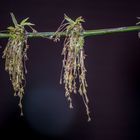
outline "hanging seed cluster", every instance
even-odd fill
[[[18,96],[19,98],[19,105],[21,109],[21,115],[23,115],[22,108],[22,103],[21,103],[23,95],[24,95],[25,77],[25,73],[27,73],[26,66],[25,67],[25,62],[27,59],[27,52],[28,46],[27,41],[27,37],[26,33],[25,26],[32,26],[33,24],[29,22],[27,22],[28,18],[22,20],[20,24],[18,24],[14,15],[12,13],[11,16],[14,24],[14,28],[13,26],[8,27],[8,32],[10,36],[9,37],[8,42],[3,53],[3,57],[5,60],[5,70],[9,73],[10,79],[12,83],[14,91],[14,96]]]
[[[64,46],[62,51],[62,55],[64,56],[62,67],[61,75],[60,80],[60,84],[62,84],[62,82],[65,86],[65,95],[67,98],[69,102],[70,106],[70,108],[73,108],[71,96],[72,93],[77,93],[77,91],[78,91],[80,95],[81,95],[86,108],[86,112],[88,116],[88,121],[92,120],[90,118],[88,104],[89,101],[87,95],[87,91],[86,89],[88,85],[87,86],[86,75],[86,70],[84,62],[86,56],[84,50],[84,36],[81,34],[83,31],[84,30],[81,23],[85,21],[84,20],[82,17],[79,17],[74,21],[67,16],[65,15],[64,19],[58,29],[51,38],[55,41],[59,41],[60,39],[60,33],[64,32],[66,37],[64,41]],[[65,22],[66,20],[66,24]]]

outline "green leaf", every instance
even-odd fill
[[[36,25],[29,22],[26,22],[21,25],[26,26],[33,26]]]
[[[79,23],[80,22],[85,22],[85,21],[81,16],[77,18],[75,22]]]
[[[135,24],[138,25],[140,24],[140,21],[138,23]],[[140,20],[140,16],[139,18],[138,16],[137,19],[139,19]]]
[[[31,28],[33,27],[29,25],[29,26],[34,33],[38,32],[33,28]]]
[[[18,23],[13,13],[10,13],[10,14],[12,18],[12,20],[15,26],[19,25],[18,24]]]
[[[135,24],[138,25],[140,24],[140,23],[139,21],[138,23]]]
[[[74,21],[65,14],[64,13],[64,18],[70,23],[74,23]]]
[[[10,26],[6,29],[10,30],[14,30],[15,28],[11,26]]]
[[[29,18],[30,17],[23,19],[20,23],[20,25],[24,25],[25,22],[26,24],[26,22]]]

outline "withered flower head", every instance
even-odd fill
[[[74,21],[68,17],[69,16],[64,15],[64,19],[61,24],[60,26],[51,38],[55,41],[59,41],[62,34],[65,34],[64,46],[62,51],[62,55],[64,56],[60,80],[60,84],[62,84],[62,82],[65,86],[65,95],[67,98],[70,104],[70,108],[73,108],[72,103],[71,94],[73,93],[77,93],[77,91],[78,91],[80,95],[81,95],[86,108],[86,112],[88,116],[88,121],[92,120],[91,119],[89,113],[90,115],[88,104],[89,101],[87,95],[87,91],[86,89],[88,85],[87,86],[86,75],[86,70],[84,62],[86,56],[84,50],[84,37],[82,34],[82,33],[84,30],[82,26],[82,22],[84,22],[84,19],[81,17],[79,17]]]
[[[25,62],[27,59],[27,51],[28,47],[27,40],[27,31],[25,30],[25,26],[29,26],[32,30],[33,28],[30,26],[35,25],[29,22],[28,21],[29,18],[27,18],[21,21],[20,24],[18,24],[16,19],[12,12],[11,14],[12,20],[14,24],[14,26],[11,26],[7,28],[10,36],[9,37],[8,42],[5,48],[3,53],[3,57],[5,60],[5,70],[9,73],[10,79],[12,83],[14,91],[14,96],[18,96],[20,98],[19,103],[19,105],[21,109],[21,115],[23,115],[22,108],[22,103],[21,103],[23,95],[24,95],[25,77],[25,73],[27,73],[26,66],[25,67]]]

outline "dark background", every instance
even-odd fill
[[[74,107],[73,111],[68,108],[68,104],[64,96],[64,87],[58,84],[60,75],[62,58],[61,53],[63,42],[55,43],[47,39],[29,39],[29,43],[30,47],[28,51],[28,55],[29,59],[27,63],[28,74],[26,75],[27,83],[25,90],[25,95],[23,101],[24,113],[24,117],[20,117],[20,110],[18,106],[18,98],[13,96],[14,92],[11,85],[8,74],[4,69],[4,60],[1,59],[0,64],[0,140],[4,138],[10,137],[10,139],[28,139],[49,140],[53,139],[70,140],[75,140],[79,139],[84,140],[138,140],[140,133],[140,41],[138,38],[137,32],[131,32],[127,33],[120,33],[108,35],[85,38],[85,49],[87,56],[86,62],[88,87],[88,96],[90,101],[89,105],[91,113],[92,121],[88,123],[84,105],[80,96],[76,95],[72,95]],[[134,25],[138,21],[136,17],[140,16],[140,1],[119,1],[81,0],[55,0],[57,1],[51,0],[21,0],[0,0],[0,30],[4,30],[8,26],[12,24],[10,16],[10,12],[13,12],[19,21],[26,17],[30,17],[30,21],[36,25],[35,28],[38,31],[55,31],[58,27],[63,19],[63,14],[65,13],[73,19],[82,15],[86,22],[83,25],[85,29],[95,29],[116,27],[129,26]],[[0,39],[0,56],[1,56],[7,41],[7,39]]]

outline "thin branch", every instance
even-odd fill
[[[111,34],[116,33],[129,32],[136,31],[140,31],[140,26],[129,26],[127,27],[111,28],[105,29],[89,30],[87,30],[81,33],[81,35],[84,35],[84,37],[96,36],[101,35]],[[53,32],[36,32],[32,33],[28,32],[27,35],[29,38],[38,38],[42,37],[43,38],[50,37],[55,33]],[[8,38],[9,36],[9,34],[7,33],[0,33],[0,38]],[[61,32],[60,34],[61,36],[65,36],[65,32]]]

